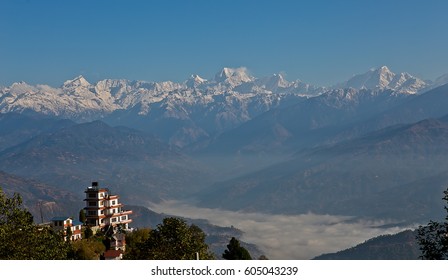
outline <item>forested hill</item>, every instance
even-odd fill
[[[315,260],[414,260],[418,259],[421,254],[416,238],[416,231],[408,230],[392,235],[384,235],[373,238],[351,248],[334,253],[324,254],[316,257]]]

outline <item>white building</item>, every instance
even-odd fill
[[[124,230],[129,229],[129,223],[133,221],[129,216],[133,212],[130,210],[124,210],[123,205],[119,201],[119,195],[112,195],[108,188],[101,188],[98,186],[98,182],[92,182],[92,185],[85,190],[86,196],[84,201],[86,201],[86,205],[84,209],[86,214],[86,225],[93,227],[103,228],[109,225],[115,227],[120,224]]]
[[[67,231],[69,227],[71,231],[71,239],[72,241],[77,240],[82,238],[82,223],[80,222],[74,222],[72,218],[70,217],[53,217],[51,221],[51,225],[53,229],[54,230],[63,232],[64,238],[64,240],[67,240]]]

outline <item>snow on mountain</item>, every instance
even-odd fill
[[[82,76],[64,82],[61,87],[55,88],[44,85],[33,86],[22,82],[0,89],[0,112],[31,112],[70,119],[76,121],[88,121],[107,117],[110,123],[126,125],[141,128],[150,124],[159,123],[167,130],[176,129],[167,134],[168,140],[180,145],[189,143],[188,137],[206,137],[237,126],[258,115],[274,108],[298,102],[309,94],[309,88],[295,82],[291,83],[286,81],[281,75],[275,75],[266,79],[256,79],[249,74],[246,68],[224,68],[215,75],[214,79],[207,80],[197,75],[193,75],[183,83],[176,83],[171,81],[159,82],[133,81],[122,79],[105,79],[92,84]],[[146,118],[139,122],[138,118]]]
[[[92,84],[82,76],[64,82],[61,87],[55,88],[45,85],[29,85],[24,82],[15,83],[8,87],[0,88],[0,112],[31,112],[70,119],[76,121],[88,121],[107,117],[110,123],[133,126],[137,128],[148,127],[157,122],[159,126],[146,129],[158,129],[162,127],[166,130],[170,130],[167,137],[176,137],[173,142],[187,144],[190,136],[199,137],[213,135],[235,127],[269,110],[288,106],[322,94],[335,95],[328,98],[329,102],[349,102],[362,89],[389,89],[399,93],[416,93],[426,86],[425,82],[406,73],[394,74],[385,66],[354,77],[342,85],[345,89],[351,87],[354,91],[346,91],[340,96],[333,90],[304,83],[299,80],[289,82],[280,74],[262,78],[256,78],[250,75],[246,68],[224,68],[211,79],[207,80],[197,75],[193,75],[182,84],[170,81],[158,82],[134,81],[122,79],[105,79]],[[135,118],[145,118],[145,120],[139,120]]]
[[[82,87],[86,88],[91,86],[91,84],[81,75],[75,78],[75,79],[64,82],[63,87],[64,88],[73,88]]]
[[[407,73],[403,73],[397,74],[391,72],[387,66],[383,66],[376,69],[370,69],[367,73],[359,74],[354,76],[346,82],[334,87],[342,87],[346,88],[351,87],[357,89],[369,89],[374,90],[391,89],[400,93],[415,94],[426,88],[428,84],[422,80],[411,75]]]
[[[379,88],[382,89],[386,87],[392,80],[394,78],[395,74],[390,71],[386,66],[384,66],[377,69],[371,69],[367,72],[363,74],[359,74],[354,76],[343,84],[342,86],[346,88],[351,87],[357,89],[375,89]]]
[[[282,74],[273,74],[272,76],[266,77],[259,79],[257,79],[255,83],[260,87],[271,92],[287,94],[296,94],[300,96],[307,97],[311,97],[316,96],[328,91],[328,89],[304,83],[302,81],[298,80],[290,82],[285,79]]]
[[[268,90],[275,92],[276,91],[280,89],[284,89],[290,87],[292,83],[290,83],[284,79],[284,77],[280,74],[273,74],[272,76],[264,78],[258,80],[258,84],[259,84]]]
[[[198,75],[192,75],[185,83],[187,87],[192,88],[198,87],[198,86],[207,82],[207,80],[202,78]]]
[[[394,79],[388,84],[388,88],[390,88],[401,93],[415,94],[426,88],[428,85],[426,82],[407,73],[402,73],[395,75]]]
[[[241,68],[224,68],[219,72],[215,75],[215,79],[214,80],[218,83],[225,83],[233,87],[241,84],[244,83],[253,81],[255,79],[248,72],[247,68],[243,67],[239,67]]]
[[[0,108],[0,112],[4,113],[9,112],[21,112],[30,111],[48,115],[59,116],[74,119],[89,119],[112,111],[116,109],[110,99],[104,99],[90,91],[91,86],[83,77],[79,77],[73,80],[68,81],[60,88],[53,88],[47,85],[38,85],[34,86],[26,84],[25,82],[15,83],[1,90]]]

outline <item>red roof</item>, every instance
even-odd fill
[[[104,252],[104,257],[107,258],[116,258],[120,256],[120,255],[124,253],[123,252],[122,250],[108,250]]]

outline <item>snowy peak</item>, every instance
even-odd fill
[[[64,88],[83,87],[89,87],[92,85],[81,75],[72,80],[67,80],[69,81],[64,82],[63,87]]]
[[[124,79],[106,79],[104,80],[98,81],[95,86],[95,90],[96,92],[105,91],[110,91],[111,89],[124,88],[128,87],[128,85],[129,81]]]
[[[373,76],[375,81],[376,79],[380,87],[385,87],[392,81],[395,76],[395,74],[389,70],[390,69],[386,66],[383,66],[373,72],[375,72]]]
[[[197,82],[202,83],[207,81],[207,80],[200,77],[199,75],[195,74],[191,76],[191,79]]]
[[[376,69],[372,69],[365,73],[356,75],[341,85],[346,88],[348,88],[377,90],[390,89],[397,91],[401,93],[414,94],[427,87],[427,85],[424,81],[413,76],[408,73],[404,73],[396,74],[389,70],[388,66],[383,66]]]
[[[17,82],[12,84],[9,88],[11,92],[20,93],[29,92],[34,90],[34,87],[30,85],[23,81],[19,82]]]
[[[187,87],[192,88],[196,87],[208,81],[205,79],[204,79],[198,75],[194,74],[195,75],[191,75],[191,76],[186,82]]]
[[[395,74],[391,72],[387,66],[383,66],[376,69],[371,69],[367,72],[363,74],[359,74],[354,76],[345,83],[345,87],[351,87],[357,89],[365,89],[363,88],[369,89],[384,88],[391,82],[395,75]]]
[[[214,80],[219,83],[227,83],[234,86],[237,85],[247,82],[251,82],[255,79],[249,74],[248,73],[247,68],[243,67],[238,67],[240,68],[224,68],[219,72],[215,75],[215,79]]]
[[[275,74],[270,77],[267,78],[265,82],[265,88],[269,90],[274,91],[278,89],[279,88],[286,88],[292,85],[287,81],[284,78],[281,74]]]

